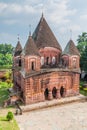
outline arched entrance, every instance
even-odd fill
[[[46,101],[47,100],[48,100],[49,91],[48,88],[46,88],[44,93]]]
[[[60,89],[60,96],[63,97],[64,95],[64,90],[63,85]]]
[[[52,91],[53,98],[56,98],[57,90],[55,86]]]

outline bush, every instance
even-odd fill
[[[7,116],[6,117],[8,121],[12,120],[13,118],[14,117],[12,112],[8,112]]]
[[[83,90],[83,88],[80,84],[80,89]]]

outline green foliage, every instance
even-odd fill
[[[12,72],[13,71],[10,70],[6,71],[6,72],[4,76],[6,79],[11,79]]]
[[[0,44],[0,53],[5,55],[8,54],[12,54],[13,50],[13,46],[10,44]]]
[[[14,117],[12,112],[8,112],[7,116],[6,117],[8,121],[12,120],[13,118]]]
[[[0,81],[0,106],[2,106],[4,101],[8,99],[9,97],[8,87],[9,88],[10,88],[14,85],[12,84],[13,83],[9,84],[6,82],[4,82]]]
[[[82,71],[83,70],[87,71],[87,66],[86,68],[87,62],[87,33],[85,32],[83,32],[82,35],[79,35],[77,41],[78,42],[77,47],[81,55],[80,61],[80,65]]]
[[[0,66],[7,66],[12,65],[12,60],[13,46],[10,44],[0,44]]]

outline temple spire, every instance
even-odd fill
[[[17,36],[18,38],[17,38],[19,42],[19,33]]]
[[[29,26],[29,36],[31,36],[31,23]]]
[[[70,29],[70,41],[72,38],[72,29]]]
[[[41,21],[43,21],[44,17],[43,13],[42,11]]]

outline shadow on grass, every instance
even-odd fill
[[[0,121],[7,121],[9,120],[5,117],[0,117]]]

